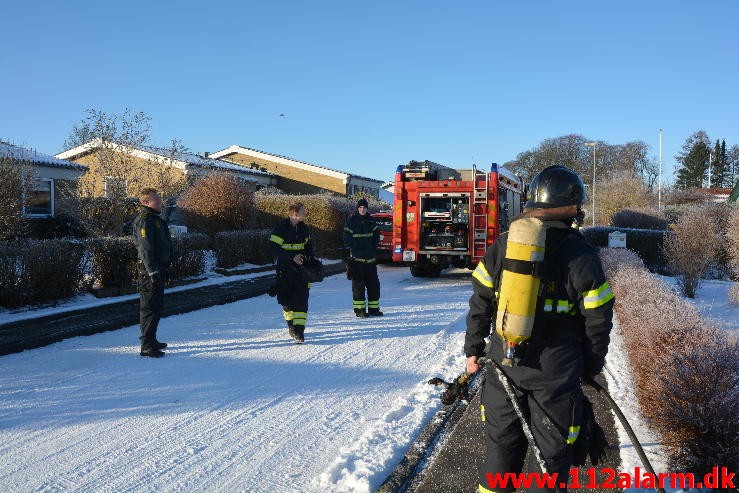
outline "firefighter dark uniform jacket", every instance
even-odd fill
[[[523,366],[538,369],[553,378],[567,377],[578,379],[583,372],[594,375],[602,370],[610,338],[614,297],[596,252],[588,245],[580,233],[559,221],[543,221],[547,230],[546,236],[544,270],[541,293],[538,299],[532,335],[521,347]],[[480,356],[484,355],[485,337],[490,335],[495,316],[497,295],[506,249],[507,234],[503,234],[489,249],[473,273],[473,295],[470,300],[465,347],[466,356]],[[503,342],[493,329],[489,356],[500,363],[503,356]]]
[[[314,256],[313,245],[308,228],[302,221],[293,227],[288,217],[280,222],[275,228],[270,237],[271,253],[277,265],[278,270],[295,271],[298,266],[292,261],[296,254],[302,254],[308,256]]]
[[[302,222],[293,226],[289,218],[280,222],[275,228],[270,238],[271,251],[277,265],[277,301],[283,308],[283,316],[289,325],[294,325],[298,335],[302,338],[307,319],[309,290],[310,285],[303,281],[299,267],[293,260],[296,254],[301,254],[308,256],[314,256],[313,245],[308,227]]]
[[[170,266],[172,257],[171,248],[171,236],[166,222],[157,211],[143,205],[139,214],[133,221],[133,234],[134,242],[137,248],[140,261],[148,274],[153,275]]]
[[[351,251],[351,257],[356,261],[362,263],[374,263],[376,259],[376,247],[379,243],[380,231],[378,226],[368,213],[363,216],[357,212],[351,216],[347,221],[345,226],[343,235],[344,243]]]

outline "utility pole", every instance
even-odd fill
[[[593,167],[592,188],[591,192],[592,198],[592,225],[595,226],[595,195],[596,173],[596,152],[597,142],[588,142],[584,145],[593,148]]]
[[[658,193],[658,210],[662,210],[661,198],[662,178],[662,135],[663,129],[659,128],[659,170]]]

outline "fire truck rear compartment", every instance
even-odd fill
[[[458,193],[423,193],[420,198],[421,224],[421,248],[418,253],[420,257],[425,257],[428,262],[438,269],[443,269],[452,265],[458,267],[468,267],[470,262],[469,255],[470,194],[463,192]]]

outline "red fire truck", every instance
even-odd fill
[[[428,161],[413,161],[398,167],[395,174],[393,224],[393,261],[408,264],[414,277],[437,277],[445,267],[453,266],[473,269],[499,234],[507,229],[511,219],[522,211],[525,185],[521,178],[505,168],[493,163],[490,172],[479,170],[473,165],[472,169],[460,170],[451,168]]]
[[[371,216],[379,227],[380,237],[379,243],[376,248],[377,261],[392,261],[392,211],[381,211],[376,213],[372,213]]]

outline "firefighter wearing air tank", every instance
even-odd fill
[[[473,373],[481,369],[476,360],[486,354],[501,369],[513,387],[549,473],[556,472],[566,478],[572,463],[572,445],[577,439],[582,421],[582,393],[579,380],[585,375],[595,375],[601,372],[609,344],[614,298],[597,254],[571,224],[582,214],[581,207],[587,198],[582,180],[575,172],[563,166],[549,166],[535,176],[531,184],[524,213],[515,218],[508,233],[501,235],[489,249],[473,273],[473,294],[470,299],[465,346],[467,372]],[[487,373],[481,396],[481,417],[485,424],[486,456],[480,470],[479,492],[489,492],[486,473],[522,472],[528,446],[521,423],[496,372]],[[506,493],[514,489],[510,487],[495,492]]]
[[[377,272],[376,257],[376,248],[380,238],[380,229],[368,212],[368,201],[363,198],[357,201],[357,213],[350,216],[346,223],[343,236],[345,246],[350,249],[350,256],[348,266],[348,274],[352,281],[353,307],[356,316],[362,318],[369,316],[382,316],[383,314],[380,310],[380,284]]]

